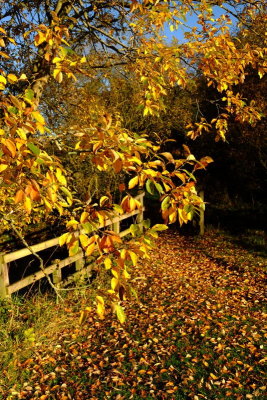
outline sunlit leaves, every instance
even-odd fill
[[[68,232],[60,236],[59,241],[59,245],[62,246],[66,243],[67,240],[70,235]]]
[[[165,230],[165,225],[157,225],[151,228],[133,222],[129,229],[130,243],[124,244],[117,233],[106,229],[106,223],[116,214],[129,213],[133,216],[144,211],[141,202],[133,195],[138,189],[146,190],[148,197],[161,200],[161,209],[164,222],[182,224],[192,220],[194,213],[205,206],[203,200],[197,195],[195,171],[206,168],[212,159],[204,156],[199,162],[187,147],[177,160],[171,152],[161,150],[161,132],[157,132],[160,143],[152,142],[144,132],[150,131],[150,121],[166,112],[166,101],[173,89],[191,91],[194,98],[200,75],[206,84],[217,89],[218,99],[214,100],[218,113],[209,121],[197,110],[197,118],[188,118],[188,135],[194,139],[203,133],[215,132],[216,138],[226,140],[231,114],[239,122],[255,124],[262,116],[253,100],[246,100],[239,89],[252,69],[262,78],[266,72],[265,51],[262,45],[244,43],[246,23],[252,24],[261,13],[250,7],[243,9],[240,1],[240,33],[238,38],[231,37],[230,30],[231,21],[225,12],[217,17],[212,2],[179,3],[145,0],[129,2],[129,9],[123,3],[106,5],[108,13],[102,12],[102,2],[96,2],[91,23],[82,31],[88,13],[81,1],[71,7],[59,2],[55,10],[51,1],[45,14],[51,16],[51,23],[32,5],[34,13],[25,11],[27,32],[21,32],[18,26],[14,26],[13,33],[19,37],[20,46],[30,49],[25,58],[31,62],[20,75],[6,72],[3,65],[0,76],[1,104],[1,141],[0,172],[5,194],[3,198],[3,212],[14,216],[19,225],[22,211],[37,222],[40,214],[46,216],[54,210],[57,217],[68,215],[66,227],[69,232],[60,238],[60,245],[67,245],[70,256],[74,256],[81,250],[87,258],[93,257],[112,277],[110,295],[121,300],[127,297],[129,290],[127,283],[131,275],[130,268],[135,268],[141,256],[147,257],[152,245],[152,238],[158,238],[158,231]],[[112,196],[108,191],[97,196],[91,185],[84,197],[76,195],[76,180],[72,168],[63,168],[69,156],[77,157],[77,163],[90,160],[95,173],[116,175],[120,196],[119,204],[113,204]],[[129,128],[126,115],[122,115],[118,98],[113,105],[109,95],[113,92],[112,79],[115,64],[119,66],[121,76],[131,77],[136,84],[135,101],[142,116],[142,129]],[[52,82],[57,87],[71,88],[66,103],[53,92],[50,101],[57,120],[55,128],[49,131],[47,124],[52,121],[39,105],[45,86]],[[198,19],[198,26],[186,30],[184,42],[167,44],[161,30],[168,25],[172,32],[185,22],[189,12],[194,12]],[[0,28],[1,57],[8,60],[7,71],[17,70],[16,40],[8,36],[9,29]],[[88,45],[77,48],[77,28]],[[50,140],[54,151],[61,159],[46,153],[46,145]],[[102,296],[97,302],[99,317],[104,317]],[[68,78],[78,80],[78,84],[68,86]],[[114,13],[124,17],[117,22]],[[122,30],[126,35],[120,43],[120,37]],[[123,313],[119,311],[118,319],[123,320]],[[36,21],[31,20],[36,11]],[[97,89],[91,91],[96,82]]]
[[[100,319],[104,319],[105,313],[105,304],[104,300],[102,296],[96,296],[97,308],[97,314],[98,314]]]
[[[135,187],[138,183],[138,176],[133,177],[129,182],[128,185],[129,189],[131,189]]]

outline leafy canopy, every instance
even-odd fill
[[[74,107],[81,107],[83,118],[70,125],[64,122],[60,100],[55,96],[54,112],[57,116],[58,128],[50,130],[41,104],[45,88],[51,85],[62,85],[71,80],[73,93],[81,95],[84,84],[97,80],[106,87],[110,73],[118,66],[124,75],[133,77],[139,84],[135,96],[144,118],[164,112],[169,87],[178,87],[185,90],[197,79],[196,71],[203,76],[208,86],[214,86],[221,95],[217,116],[210,121],[200,118],[188,126],[188,135],[194,139],[204,131],[214,132],[216,137],[225,140],[230,115],[239,121],[254,124],[262,117],[254,100],[247,102],[238,89],[246,79],[249,69],[255,70],[261,79],[266,72],[266,35],[259,41],[242,41],[249,33],[256,19],[265,15],[264,1],[232,0],[227,2],[154,0],[104,1],[57,0],[17,2],[9,0],[2,6],[0,14],[0,57],[0,93],[1,101],[0,128],[1,142],[0,153],[1,197],[0,210],[6,229],[10,222],[20,225],[46,218],[54,209],[61,217],[72,214],[67,226],[68,232],[61,237],[61,244],[67,244],[71,256],[82,248],[88,258],[95,255],[99,266],[111,271],[111,288],[104,294],[110,298],[119,319],[123,322],[125,317],[118,302],[133,292],[129,284],[132,270],[141,256],[146,256],[153,239],[164,226],[144,227],[144,234],[138,235],[138,226],[132,228],[132,239],[124,244],[114,231],[99,231],[98,226],[105,226],[105,219],[117,213],[133,211],[141,206],[133,196],[135,190],[144,188],[151,194],[157,193],[162,202],[161,209],[165,222],[174,223],[177,219],[182,224],[192,219],[194,211],[205,206],[196,191],[194,172],[207,166],[212,160],[208,156],[197,161],[186,146],[182,158],[176,158],[170,153],[161,151],[159,146],[140,133],[126,129],[121,115],[102,104],[100,98],[91,97],[88,110],[82,102]],[[99,172],[123,173],[127,178],[127,187],[119,186],[123,198],[117,205],[109,192],[95,202],[78,203],[70,188],[67,174],[60,157],[46,151],[47,140],[56,141],[60,149],[68,144],[69,151],[83,158],[87,157]],[[197,15],[198,24],[186,32],[185,41],[167,44],[163,33],[167,25],[172,32],[187,26],[186,18],[192,14]],[[102,319],[105,313],[105,300],[100,294],[96,299],[98,313]],[[233,14],[237,18],[240,36],[233,38],[230,32]],[[224,13],[216,17],[218,8]]]

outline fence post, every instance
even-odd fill
[[[5,263],[4,256],[3,254],[0,254],[0,298],[3,299],[9,296],[8,294],[8,290],[7,289],[9,285],[9,280],[8,265],[9,264]]]
[[[62,272],[61,268],[58,267],[52,274],[53,285],[54,284],[57,288],[57,286],[62,280]]]
[[[144,216],[144,193],[141,193],[140,198],[141,199],[137,199],[140,201],[142,209],[139,214],[137,214],[136,222],[139,224],[141,224],[143,222]],[[140,229],[143,230],[143,228],[144,227],[140,226]]]
[[[120,221],[116,222],[112,224],[112,229],[115,233],[119,234],[120,232]]]
[[[199,233],[202,237],[204,235],[205,231],[204,214],[204,209],[202,208],[200,208],[199,225]],[[204,201],[204,190],[201,190],[199,193],[200,198]]]
[[[75,268],[76,272],[77,272],[83,269],[85,264],[85,261],[82,255],[81,258],[76,261],[75,264]]]

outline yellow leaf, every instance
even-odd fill
[[[88,257],[94,252],[95,248],[95,243],[91,243],[93,244],[90,244],[87,248],[85,252],[86,256],[88,256]]]
[[[59,82],[57,83],[61,83],[63,79],[63,75],[61,71],[62,70],[60,70],[56,68],[53,72],[53,77]]]
[[[67,183],[66,179],[64,175],[62,175],[62,170],[58,168],[57,167],[56,174],[57,179],[62,185],[66,186],[67,184]]]
[[[129,203],[130,211],[134,211],[136,208],[136,202],[134,198],[132,196],[129,200]]]
[[[75,237],[73,233],[68,233],[68,236],[66,238],[66,244],[69,244]]]
[[[212,373],[210,373],[210,375],[212,379],[216,380],[219,378],[216,376]]]
[[[175,209],[169,216],[169,221],[170,223],[174,223],[176,221],[177,217],[177,212]]]
[[[88,219],[86,218],[90,215],[89,214],[88,212],[84,212],[81,214],[80,221],[81,225],[83,223]]]
[[[51,211],[53,207],[50,202],[46,199],[44,198],[43,200],[46,208],[49,213]]]
[[[97,314],[99,315],[100,319],[104,319],[105,311],[105,309],[104,300],[102,296],[96,296],[97,304]]]
[[[79,321],[80,326],[84,320],[85,316],[85,312],[83,311],[82,310],[80,316]]]
[[[87,235],[83,234],[80,234],[79,237],[80,242],[83,248],[87,247],[89,243],[89,239]]]
[[[117,270],[113,268],[111,271],[114,277],[118,279],[119,277]]]
[[[23,73],[23,75],[22,73],[19,79],[22,80],[27,80],[27,76]]]
[[[96,213],[98,218],[101,225],[104,226],[105,224],[105,217],[99,212]]]
[[[116,304],[115,307],[116,312],[117,316],[117,317],[119,320],[122,325],[126,320],[126,316],[122,307],[118,304]]]
[[[36,121],[37,121],[41,124],[43,125],[45,124],[45,120],[43,116],[37,111],[33,111],[32,114],[32,115]]]
[[[127,255],[127,253],[126,249],[122,249],[120,253],[120,256],[122,260],[125,260]]]
[[[63,208],[60,204],[56,203],[54,205],[55,207],[58,211],[60,215],[60,217],[63,213]]]
[[[57,63],[62,61],[62,58],[58,57],[54,57],[52,61],[52,63]]]
[[[24,205],[24,207],[27,213],[30,214],[31,212],[32,207],[31,200],[27,195],[25,198]]]
[[[2,75],[0,75],[0,83],[6,84],[7,82],[6,78]]]
[[[6,53],[2,51],[0,51],[0,56],[1,56],[8,59],[11,57]],[[0,89],[2,89],[1,86],[0,84]]]
[[[27,138],[26,132],[21,128],[18,128],[16,131],[16,132],[21,139],[26,140]]]
[[[73,227],[75,229],[78,227],[79,223],[77,220],[71,220],[67,222],[66,226],[67,228],[69,227]]]
[[[113,277],[111,280],[111,286],[112,290],[115,290],[117,288],[119,281],[118,279]]]
[[[46,35],[44,35],[40,30],[37,35],[36,35],[34,39],[34,43],[37,47],[38,46],[44,42],[45,40],[46,42]]]
[[[18,79],[16,75],[12,74],[8,74],[7,76],[9,83],[13,84],[14,83],[18,81]]]
[[[12,38],[9,37],[8,39],[9,41],[10,42],[15,45],[17,45],[16,41]]]
[[[96,298],[97,302],[102,303],[100,304],[104,305],[104,300],[102,296],[96,296]]]
[[[102,208],[108,201],[109,203],[109,198],[106,196],[102,196],[100,199],[99,203]]]
[[[65,244],[69,234],[68,232],[60,236],[59,241],[59,245],[62,246]]]
[[[111,259],[109,258],[105,258],[104,262],[105,268],[108,269],[106,270],[111,269],[112,265]]]
[[[138,260],[138,256],[136,255],[137,254],[131,251],[129,251],[129,254],[131,259],[134,266],[136,266]]]
[[[125,268],[122,273],[122,274],[125,279],[129,279],[131,276],[127,271]]]
[[[140,177],[136,176],[134,177],[130,180],[128,184],[128,188],[131,189],[135,187],[138,183],[139,182],[139,178]]]
[[[0,167],[0,173],[7,169],[8,167],[8,165],[6,164],[1,164]]]

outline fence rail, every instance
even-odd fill
[[[71,275],[74,278],[85,275],[90,273],[91,267],[85,264],[84,255],[82,251],[81,251],[74,256],[66,258],[32,274],[14,283],[10,284],[9,275],[9,264],[13,261],[18,260],[32,254],[32,252],[37,253],[43,250],[59,245],[59,237],[31,246],[31,249],[25,248],[6,254],[0,254],[0,298],[4,298],[9,296],[13,293],[41,279],[48,275],[52,274],[53,283],[58,286],[62,286],[64,282],[62,279],[62,268],[75,262],[75,273]],[[136,216],[137,223],[139,224],[143,221],[144,203],[144,193],[134,197],[141,202],[141,206],[139,209],[132,212],[123,214],[110,219],[106,219],[104,224],[99,224],[99,228],[106,227],[112,225],[112,229],[122,237],[123,237],[130,233],[130,229],[126,229],[121,232],[120,222],[131,217]]]

